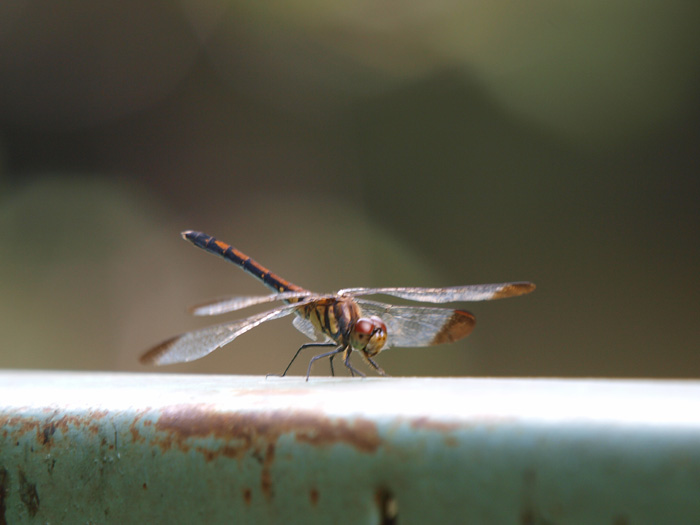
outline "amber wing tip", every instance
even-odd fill
[[[523,295],[530,293],[535,290],[536,287],[534,283],[528,282],[512,282],[514,283],[509,283],[501,288],[498,292],[495,293],[493,298],[496,299],[512,297]]]
[[[454,342],[468,336],[474,328],[476,320],[473,315],[469,312],[461,310],[455,310],[452,315],[443,326],[430,343],[432,345]]]
[[[160,361],[161,358],[164,354],[180,336],[176,336],[165,341],[155,346],[142,355],[139,359],[139,362],[144,365],[157,365],[161,364]]]

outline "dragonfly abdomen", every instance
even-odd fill
[[[293,291],[304,291],[306,290],[280,277],[269,270],[250,257],[232,246],[204,233],[193,231],[186,231],[182,233],[182,237],[192,243],[196,246],[221,257],[226,260],[235,264],[245,271],[258,279],[270,288],[278,292]]]

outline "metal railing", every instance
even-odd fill
[[[700,523],[700,381],[670,381],[517,379],[345,378],[266,378],[262,377],[0,371],[0,523],[367,523],[660,524]]]

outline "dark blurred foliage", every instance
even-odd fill
[[[517,280],[533,280],[539,287],[531,296],[468,306],[479,318],[474,334],[461,343],[428,349],[394,349],[378,359],[394,375],[699,377],[700,295],[695,276],[700,266],[700,117],[698,8],[691,2],[527,4],[439,2],[401,5],[384,3],[255,5],[184,0],[178,3],[11,2],[0,5],[0,357],[1,367],[142,370],[137,355],[163,338],[220,320],[191,319],[186,306],[217,295],[265,293],[265,289],[236,269],[184,243],[177,234],[184,229],[199,229],[231,243],[294,282],[322,292],[350,286],[434,286]],[[256,374],[281,370],[303,339],[286,319],[260,328],[204,360],[168,370]]]

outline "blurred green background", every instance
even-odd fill
[[[230,265],[181,241],[180,230],[198,229],[231,243],[294,283],[322,292],[353,286],[437,286],[530,279],[539,286],[531,296],[467,306],[478,317],[476,332],[460,343],[426,349],[391,349],[378,360],[393,375],[697,377],[700,373],[700,171],[700,5],[685,0],[536,2],[319,2],[257,3],[211,0],[100,3],[70,0],[56,4],[21,0],[0,5],[0,367],[148,371],[136,360],[145,349],[167,337],[221,320],[190,318],[186,306],[215,296],[266,293],[266,289]],[[203,360],[163,370],[255,374],[281,371],[304,339],[286,318],[259,328]],[[303,358],[293,372],[305,371]]]

